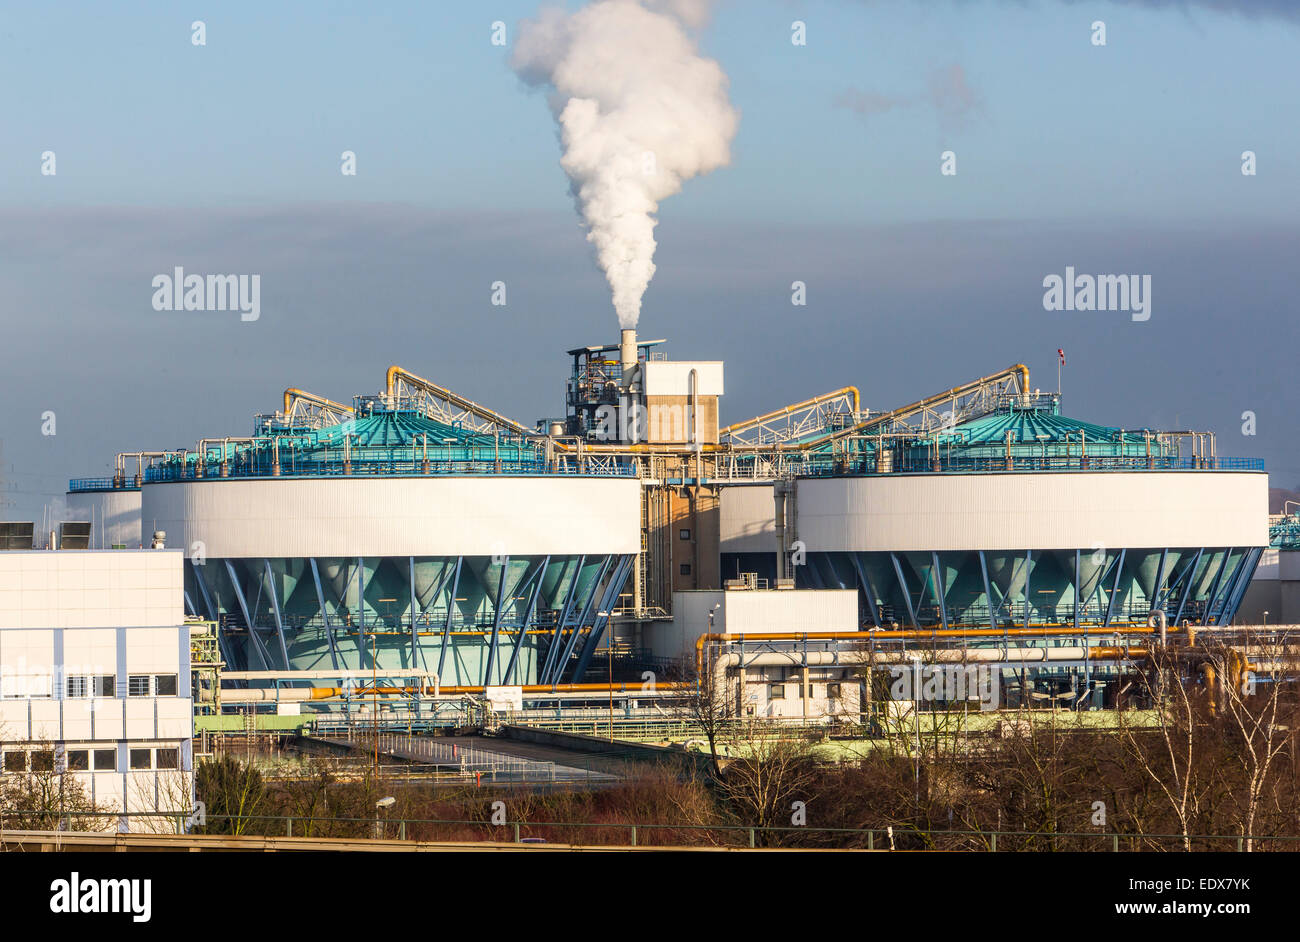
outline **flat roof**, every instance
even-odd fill
[[[590,353],[611,352],[620,349],[621,344],[616,344],[598,345],[594,345],[575,348],[567,351],[567,355],[576,356],[582,353]],[[651,346],[666,343],[666,338],[646,341],[638,340],[637,345],[638,348]]]

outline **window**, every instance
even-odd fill
[[[94,689],[93,696],[100,697],[115,697],[115,681],[116,679],[114,675],[101,675],[94,678]]]
[[[160,749],[156,750],[156,769],[179,769],[179,750],[172,748],[170,749]]]
[[[90,678],[85,676],[68,676],[66,679],[66,697],[70,699],[75,698],[84,698],[90,696]]]
[[[68,771],[87,771],[89,768],[89,750],[81,749],[76,750],[69,750],[66,754]]]
[[[49,673],[29,672],[25,674],[5,673],[0,679],[0,697],[7,698],[50,698],[54,687],[54,679]]]
[[[827,683],[827,697],[830,699],[839,699],[841,696],[841,683]]]
[[[51,750],[42,750],[38,751],[33,751],[31,755],[31,767],[33,772],[48,771],[53,771],[54,767],[54,752]]]
[[[128,677],[128,696],[135,697],[150,696],[150,689],[151,679],[150,675],[138,674],[133,674]]]
[[[770,699],[785,699],[785,685],[782,683],[775,683],[771,685],[770,694]]]
[[[177,696],[177,675],[173,674],[160,674],[155,676],[155,696]]]
[[[680,574],[683,576],[687,576],[691,575],[691,564],[687,563],[680,564]]]
[[[152,750],[146,748],[144,749],[130,749],[129,754],[129,767],[133,770],[146,770],[152,768]]]
[[[7,772],[24,772],[27,768],[27,757],[25,752],[17,751],[7,751],[4,755],[4,770]]]
[[[117,752],[116,748],[108,748],[106,749],[96,749],[93,751],[94,771],[115,771],[117,764]]]
[[[690,529],[683,528],[679,530],[679,538],[684,541],[687,541],[691,539],[691,533]]]

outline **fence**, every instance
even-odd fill
[[[50,824],[58,819],[57,831],[131,831],[130,821],[156,825],[139,830],[160,834],[165,827],[175,833],[230,833],[254,836],[309,836],[315,824],[340,825],[384,839],[435,841],[465,841],[467,829],[479,842],[527,844],[563,843],[583,846],[634,847],[704,847],[899,850],[962,850],[974,852],[1073,850],[1120,853],[1160,850],[1232,851],[1245,852],[1248,840],[1264,851],[1294,851],[1300,848],[1300,836],[1258,835],[1144,834],[1002,830],[920,830],[905,826],[866,829],[769,826],[603,822],[548,822],[471,819],[437,819],[376,816],[369,818],[268,815],[231,816],[207,814],[202,828],[192,828],[187,815],[161,812],[120,813],[82,812],[49,813]],[[0,824],[15,819],[28,824],[36,814],[25,812],[0,812]],[[72,827],[87,820],[102,827]],[[1082,846],[1055,847],[1066,840]]]

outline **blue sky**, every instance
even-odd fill
[[[1055,347],[1068,348],[1065,411],[1109,425],[1191,425],[1219,432],[1221,453],[1265,457],[1282,486],[1300,484],[1294,395],[1284,381],[1296,343],[1294,278],[1300,199],[1300,15],[1223,13],[1218,4],[961,1],[721,2],[700,44],[728,73],[741,120],[730,167],[693,181],[661,207],[657,274],[646,296],[642,331],[674,340],[672,355],[728,360],[726,415],[736,419],[844,383],[857,383],[872,407],[886,407],[1022,360],[1053,386]],[[238,434],[290,384],[341,398],[372,391],[394,360],[526,420],[560,412],[565,347],[612,339],[617,324],[570,202],[552,121],[541,94],[524,89],[489,36],[493,19],[515,26],[538,9],[529,3],[23,5],[0,18],[0,311],[9,405],[0,423],[11,516],[33,515],[74,476],[100,473],[117,450],[182,445],[205,435]],[[263,272],[263,318],[255,325],[208,315],[166,318],[149,308],[151,276],[181,263],[195,270]],[[1120,315],[1043,312],[1041,278],[1065,269],[1153,274],[1154,317],[1138,325]],[[957,74],[969,108],[937,108],[934,87]],[[499,277],[510,284],[511,305],[492,309],[487,284]],[[791,280],[809,283],[809,307],[790,309]],[[60,434],[41,437],[39,414],[55,409]],[[1241,411],[1258,412],[1259,435],[1240,436]],[[891,104],[868,114],[845,105],[855,96]],[[958,175],[938,174],[941,151],[956,151]],[[339,174],[341,151],[357,152],[358,175]],[[1240,153],[1257,152],[1258,176],[1240,174]],[[190,45],[191,20],[206,22],[207,46]],[[39,174],[43,150],[57,153],[57,177]],[[794,19],[807,23],[807,47],[789,43]],[[1107,46],[1090,43],[1092,21],[1106,22]]]

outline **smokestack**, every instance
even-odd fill
[[[630,386],[633,379],[633,372],[638,365],[637,342],[637,334],[635,328],[623,328],[620,334],[620,361],[624,388]]]
[[[645,292],[654,272],[656,214],[662,201],[678,193],[686,181],[730,164],[730,144],[737,130],[739,114],[728,98],[728,78],[719,63],[700,54],[696,34],[707,18],[708,0],[596,0],[571,13],[548,4],[535,19],[521,23],[510,64],[527,84],[552,90],[547,99],[560,130],[561,162],[598,263],[609,284],[621,327],[636,326]]]

